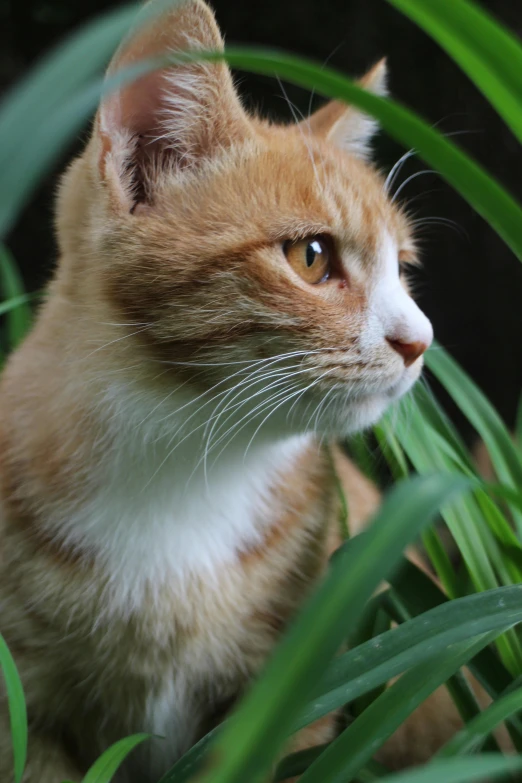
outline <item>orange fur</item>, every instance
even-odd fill
[[[366,161],[373,123],[354,109],[334,103],[300,126],[278,127],[247,116],[237,99],[228,69],[222,64],[187,64],[148,75],[101,104],[87,148],[64,175],[56,212],[61,259],[32,333],[8,363],[0,386],[1,624],[24,681],[30,725],[29,764],[23,783],[56,783],[65,777],[77,781],[102,750],[123,736],[140,730],[167,736],[145,744],[115,778],[122,783],[154,783],[175,760],[226,713],[264,663],[278,637],[322,574],[338,541],[336,487],[323,442],[371,423],[418,378],[422,360],[406,365],[396,345],[428,345],[432,332],[399,279],[398,254],[414,259],[414,244],[405,215],[388,199],[382,179]],[[115,56],[109,72],[166,49],[219,48],[223,44],[211,12],[201,0],[188,0],[126,41]],[[327,234],[335,250],[335,266],[326,282],[312,286],[291,269],[284,256],[285,242]],[[360,527],[379,502],[377,493],[350,464],[343,463],[352,523]],[[5,709],[0,715],[0,780],[8,780],[11,762]],[[331,717],[295,738],[297,748],[334,736]],[[381,64],[366,77],[366,86],[382,92],[385,67]]]

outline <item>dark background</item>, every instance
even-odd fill
[[[471,83],[431,40],[382,0],[269,0],[251,4],[244,0],[213,0],[217,16],[228,42],[254,43],[283,48],[329,64],[351,75],[359,75],[384,55],[389,59],[391,94],[447,133],[459,132],[454,139],[483,164],[522,202],[522,157],[518,143]],[[434,325],[436,336],[477,380],[510,424],[513,420],[522,383],[522,266],[481,218],[435,174],[414,178],[400,193],[418,218],[443,218],[456,222],[456,228],[431,222],[422,229],[424,267],[417,275],[417,298]],[[0,88],[4,89],[21,76],[48,49],[84,20],[116,4],[107,0],[0,0]],[[53,176],[44,183],[20,219],[8,242],[30,288],[40,287],[49,275],[55,254],[52,227],[53,195],[57,174],[75,149],[79,149],[80,141],[65,153]],[[247,104],[275,118],[291,117],[280,86],[273,80],[242,74],[239,83]],[[522,2],[518,0],[491,0],[481,3],[518,34],[522,34]],[[405,150],[382,135],[376,142],[376,157],[381,168],[388,170]],[[309,97],[304,91],[287,85],[287,94],[302,112],[308,113]],[[403,168],[396,186],[427,166],[413,157]],[[464,429],[468,426],[451,410]]]

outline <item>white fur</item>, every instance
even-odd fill
[[[373,117],[350,105],[344,114],[334,125],[328,135],[329,140],[345,151],[364,160],[370,160],[372,155],[371,144],[372,139],[379,130],[379,123]],[[367,90],[380,97],[386,97],[388,93],[387,88],[387,70],[385,62],[381,61],[373,70],[370,80],[362,85]]]
[[[111,579],[114,608],[131,611],[141,599],[145,590],[159,591],[167,582],[182,591],[184,580],[198,573],[211,580],[225,564],[235,561],[241,551],[259,542],[271,517],[266,506],[276,475],[289,467],[306,442],[306,437],[275,437],[272,429],[271,441],[258,437],[246,451],[253,429],[250,425],[216,458],[219,448],[204,461],[206,442],[204,426],[210,415],[210,407],[204,406],[190,422],[189,417],[198,406],[197,399],[179,391],[160,401],[146,397],[122,383],[110,387],[100,408],[111,411],[106,434],[112,445],[105,461],[101,462],[88,500],[64,514],[62,509],[57,522],[69,541],[98,554]]]
[[[364,160],[370,160],[372,155],[371,141],[379,129],[378,122],[368,115],[350,108],[346,113],[345,117],[341,118],[333,127],[328,136],[329,140],[341,149],[355,156]]]
[[[179,672],[175,676],[166,677],[162,684],[161,690],[156,694],[152,693],[149,698],[144,723],[144,730],[156,738],[142,747],[137,759],[143,766],[142,776],[144,780],[157,780],[196,742],[199,727],[200,709],[194,704],[185,678]]]

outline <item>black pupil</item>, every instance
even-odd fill
[[[317,255],[319,255],[322,251],[320,243],[317,241],[313,241],[308,244],[306,250],[306,264],[309,269],[314,263]]]

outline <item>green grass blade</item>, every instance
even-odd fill
[[[488,484],[477,479],[476,503],[480,508],[483,519],[497,540],[494,545],[497,550],[500,546],[503,551],[501,556],[495,558],[494,565],[497,570],[501,570],[504,564],[510,576],[506,583],[522,581],[522,565],[517,549],[522,553],[522,546],[512,528],[511,523],[490,496],[506,499],[511,506],[519,512],[522,511],[522,493],[504,486]],[[424,385],[419,385],[415,388],[413,399],[417,413],[413,415],[417,424],[414,440],[423,440],[419,428],[429,426],[432,456],[438,452],[440,460],[432,464],[443,464],[445,461],[449,470],[455,469],[471,477],[477,476],[476,469],[469,457],[462,442],[451,426],[440,406]],[[425,542],[430,557],[448,593],[454,597],[456,588],[452,573],[452,568],[443,550],[433,541]],[[396,439],[395,429],[388,416],[381,424],[385,441],[389,438]],[[389,458],[389,450],[385,447],[383,451],[384,457]],[[404,437],[408,437],[408,426],[403,431]],[[408,423],[413,420],[408,414]],[[489,551],[490,559],[493,553]]]
[[[425,551],[448,597],[452,598],[456,598],[459,594],[458,582],[456,573],[450,558],[436,530],[432,528],[423,534],[422,541]]]
[[[384,780],[388,783],[478,783],[478,781],[490,781],[494,779],[504,778],[511,773],[519,772],[522,768],[522,758],[507,758],[494,754],[485,754],[478,757],[435,761],[419,769],[405,771],[388,776]]]
[[[127,32],[139,6],[132,4],[106,13],[84,25],[78,32],[74,32],[31,70],[28,75],[9,92],[0,104],[0,160],[2,166],[19,153],[18,145],[34,139],[34,120],[44,120],[48,113],[62,104],[80,87],[89,82],[106,64],[122,37]]]
[[[492,704],[471,721],[442,748],[436,756],[440,757],[448,757],[467,754],[476,750],[489,735],[503,722],[522,709],[522,687],[500,698]]]
[[[82,113],[78,110],[72,119],[65,109],[71,100],[77,101],[77,93],[95,74],[100,72],[135,17],[137,6],[133,5],[110,12],[90,23],[73,35],[33,68],[27,77],[9,93],[0,105],[0,160],[2,171],[0,191],[0,236],[5,236],[33,189],[68,141],[81,127],[96,105],[96,94]],[[39,132],[35,136],[35,127]]]
[[[518,451],[507,428],[494,408],[472,380],[441,346],[437,346],[437,350],[429,351],[426,357],[426,364],[446,389],[485,442],[496,473],[500,481],[516,489],[522,488],[522,456]],[[522,533],[522,519],[516,508],[514,512],[519,526],[519,532]]]
[[[411,616],[417,616],[434,607],[450,603],[448,599],[434,582],[417,566],[407,560],[403,559],[400,569],[389,579],[393,589],[399,596]],[[512,677],[492,649],[486,648],[468,663],[468,667],[492,699],[497,699],[512,688],[513,681]],[[513,716],[507,723],[508,730],[515,746],[518,750],[522,750],[522,723],[517,716]]]
[[[19,344],[29,330],[32,320],[32,312],[28,302],[23,299],[27,297],[22,279],[12,255],[6,247],[0,244],[0,289],[5,300],[18,300],[18,305],[14,307],[6,307],[4,314],[6,315],[8,342],[11,350]],[[10,303],[5,301],[4,306]]]
[[[105,751],[92,766],[83,779],[83,783],[109,783],[123,762],[135,748],[146,740],[152,738],[147,734],[136,734],[123,739],[117,742]]]
[[[70,140],[81,128],[95,109],[102,95],[143,73],[147,66],[141,65],[128,69],[125,73],[105,81],[102,72],[111,55],[133,24],[143,24],[180,0],[156,0],[142,8],[136,3],[103,14],[72,35],[35,66],[26,78],[10,92],[0,105],[0,166],[3,174],[0,183],[0,237],[4,237],[35,186]]]
[[[459,643],[486,632],[499,631],[522,621],[522,585],[509,587],[505,587],[451,601],[425,612],[394,629],[381,634],[336,658],[331,662],[317,687],[309,704],[300,714],[294,726],[296,731],[397,676],[412,667],[446,650],[451,645]]]
[[[329,745],[319,745],[290,755],[286,757],[278,764],[274,777],[275,783],[300,775],[308,769],[326,749]]]
[[[501,485],[482,482],[483,489],[479,489],[475,493],[476,500],[491,531],[500,544],[522,553],[522,544],[517,537],[505,515],[500,510],[488,493],[489,491],[494,496],[505,499],[522,511],[522,494]],[[522,581],[522,572],[517,577],[517,581]]]
[[[3,638],[0,633],[0,667],[3,673],[6,689],[10,720],[11,739],[13,751],[14,767],[14,777],[15,783],[20,783],[24,771],[27,754],[27,716],[23,689],[15,663]]]
[[[466,498],[466,502],[461,502],[461,499],[442,509],[442,514],[452,533],[478,589],[485,590],[498,586],[496,578],[487,553],[480,538],[480,533],[475,522],[478,513],[471,509],[472,499]],[[412,399],[412,404],[404,417],[399,418],[395,425],[395,430],[401,444],[415,468],[419,473],[429,473],[435,470],[453,470],[453,465],[436,445],[436,433],[425,419]]]
[[[350,783],[362,767],[374,756],[376,752],[413,711],[434,691],[481,649],[492,641],[497,636],[496,632],[454,645],[443,654],[409,671],[390,687],[336,739],[300,779],[300,783]]]
[[[391,572],[406,544],[426,526],[440,505],[467,485],[460,478],[452,476],[433,476],[404,482],[391,492],[362,541],[352,540],[345,545],[333,560],[327,577],[308,603],[270,661],[263,677],[258,680],[238,710],[231,718],[211,752],[206,772],[200,780],[215,783],[243,783],[247,779],[256,779],[269,770],[272,760],[276,756],[300,710],[311,693],[325,666],[343,641],[346,627],[354,627],[362,615],[366,603],[381,580]]]
[[[308,768],[321,754],[326,749],[327,745],[322,745],[292,754],[284,759],[277,767],[274,777],[274,782],[282,781],[289,778],[300,775],[305,772]],[[357,783],[365,783],[368,781],[375,781],[384,778],[389,772],[385,767],[372,760],[362,769],[358,772]]]
[[[376,455],[371,447],[367,432],[360,432],[351,436],[347,442],[348,452],[350,457],[363,474],[373,482],[378,484],[378,465]]]
[[[23,294],[0,302],[0,316],[2,316],[14,309],[18,308],[22,305],[30,303],[34,299],[33,295],[29,294]]]
[[[409,468],[406,457],[402,448],[392,429],[385,426],[381,423],[374,426],[373,430],[381,451],[385,457],[393,477],[396,482],[409,476]]]
[[[455,705],[464,724],[468,724],[478,716],[481,712],[481,706],[470,682],[462,670],[458,670],[446,683],[446,687]],[[481,749],[486,752],[502,752],[499,744],[494,736],[487,736]]]
[[[466,0],[387,0],[394,6],[408,16],[441,45],[484,94],[490,103],[511,128],[520,141],[522,141],[522,84],[520,78],[522,71],[522,46],[513,34],[477,5]]]
[[[192,747],[161,779],[158,783],[186,783],[194,779],[194,777],[200,770],[205,757],[211,743],[215,741],[219,733],[223,730],[225,723],[222,723],[207,734]]]
[[[409,616],[416,617],[438,606],[451,604],[450,600],[425,572],[408,560],[403,558],[399,570],[389,578],[390,584],[405,606]],[[480,653],[469,665],[470,669],[492,698],[496,698],[512,684],[512,677],[492,650],[486,649]]]
[[[468,680],[464,675],[462,671],[458,671],[446,681],[446,686],[455,705],[464,723],[468,722],[480,712],[480,706],[473,690]],[[394,589],[390,588],[383,600],[390,617],[400,624],[404,623],[412,619],[412,617]],[[498,744],[494,738],[489,738],[483,749],[489,751],[500,751]],[[420,659],[417,663],[421,663]]]
[[[422,378],[420,383],[416,384],[413,391],[413,398],[416,406],[421,412],[423,418],[440,437],[440,443],[446,442],[451,450],[452,458],[462,471],[471,475],[476,474],[475,466],[462,439],[447,415],[427,385],[423,383]]]
[[[491,536],[476,500],[471,494],[457,499],[440,510],[460,551],[472,582],[476,590],[482,591],[498,587],[500,576],[507,572],[498,546],[491,546]],[[454,470],[453,463],[438,445],[437,434],[425,420],[416,406],[412,404],[405,417],[396,421],[396,433],[411,462],[420,474],[430,473],[436,470]],[[519,673],[522,669],[522,646],[516,633],[510,632],[498,639],[497,645],[503,661],[512,673]]]
[[[522,511],[522,492],[513,489],[503,484],[498,484],[487,482],[483,482],[483,487],[485,491],[490,493],[495,497],[497,497],[502,500],[506,500],[517,508]],[[521,548],[522,544],[520,544]]]

